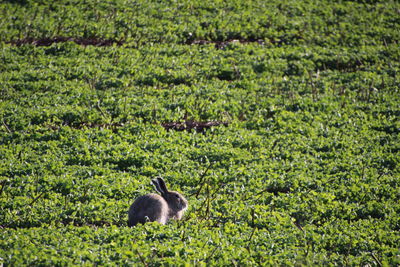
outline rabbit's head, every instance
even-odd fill
[[[175,191],[169,191],[166,186],[164,180],[160,177],[158,177],[154,179],[153,178],[152,182],[156,189],[166,201],[168,203],[169,207],[172,211],[172,213],[176,213],[183,210],[187,209],[188,205],[188,202],[183,195]]]

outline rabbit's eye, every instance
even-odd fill
[[[179,199],[179,195],[175,195],[175,197]]]

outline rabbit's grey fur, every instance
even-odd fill
[[[161,177],[151,180],[156,189],[161,195],[155,194],[147,194],[136,199],[129,209],[128,218],[128,226],[133,226],[139,223],[151,222],[156,221],[162,224],[166,224],[169,219],[173,219],[180,220],[182,217],[184,212],[187,208],[188,204],[187,200],[179,193],[174,191],[168,191],[164,181]]]

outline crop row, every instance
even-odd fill
[[[398,50],[395,46],[367,47],[360,51],[316,48],[270,49],[266,51],[261,45],[232,45],[223,50],[216,50],[213,46],[191,47],[184,46],[147,48],[139,50],[121,49],[82,48],[74,44],[67,43],[54,45],[48,48],[36,48],[31,46],[5,49],[2,58],[2,97],[5,101],[2,105],[11,105],[3,111],[4,119],[10,130],[22,128],[29,124],[80,125],[87,123],[124,123],[137,119],[152,122],[181,120],[187,112],[190,118],[200,120],[227,120],[233,118],[253,118],[262,108],[266,113],[274,105],[290,105],[292,109],[298,109],[302,97],[310,96],[315,100],[325,96],[335,97],[344,103],[354,100],[368,106],[372,103],[381,102],[398,94]],[[16,118],[17,114],[15,109],[21,109],[25,116]]]
[[[294,45],[355,46],[397,43],[400,38],[395,26],[399,24],[397,1],[375,1],[371,3],[360,1],[333,2],[329,1],[295,1],[291,0],[281,1],[257,1],[249,3],[237,0],[228,2],[220,1],[181,1],[177,2],[169,1],[164,2],[120,0],[111,2],[85,1],[68,1],[49,3],[42,1],[25,1],[18,4],[13,2],[5,3],[0,6],[4,19],[0,27],[1,40],[10,41],[27,37],[41,38],[62,36],[67,37],[98,37],[122,41],[138,47],[158,43],[178,44],[189,43],[199,40],[223,41],[237,39],[250,41],[263,40],[270,45]]]

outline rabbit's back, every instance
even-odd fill
[[[129,216],[128,223],[129,226],[133,226],[139,223],[144,223],[148,221],[156,221],[162,224],[166,224],[168,220],[168,212],[169,208],[167,203],[160,195],[156,194],[147,194],[136,199],[129,209],[128,218]]]

